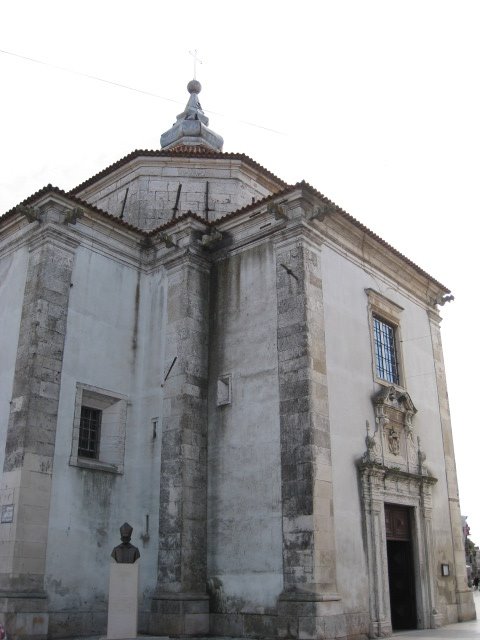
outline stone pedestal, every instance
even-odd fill
[[[107,640],[137,638],[138,604],[138,568],[139,564],[138,561],[132,564],[121,564],[112,562],[110,566],[109,600],[108,605],[108,613]]]

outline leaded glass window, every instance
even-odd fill
[[[99,451],[100,433],[102,411],[101,410],[85,406],[81,406],[80,426],[79,437],[78,456],[83,457],[97,459]]]
[[[373,318],[374,341],[376,373],[379,378],[394,384],[399,384],[399,379],[398,362],[395,341],[395,326],[374,315]]]

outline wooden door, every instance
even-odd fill
[[[391,614],[392,629],[417,629],[416,608],[416,602],[412,542],[410,508],[398,505],[385,505],[386,532]]]

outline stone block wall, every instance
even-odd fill
[[[115,216],[122,216],[124,220],[141,229],[150,230],[190,211],[205,219],[214,220],[265,197],[272,192],[267,188],[263,187],[237,169],[229,166],[207,169],[189,165],[182,167],[173,167],[167,163],[166,166],[149,169],[139,170],[106,186],[86,197],[89,202]]]

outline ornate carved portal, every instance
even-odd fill
[[[432,504],[432,487],[437,480],[430,475],[425,464],[425,455],[421,449],[419,438],[414,434],[413,420],[416,410],[408,393],[399,390],[392,386],[383,389],[373,398],[376,420],[374,431],[367,422],[366,450],[358,465],[360,475],[367,542],[370,594],[370,638],[390,636],[392,632],[390,605],[385,508],[385,504],[408,506],[412,513],[411,531],[412,537],[415,580],[417,623],[417,628],[434,628],[442,624],[435,607],[436,599],[433,560],[433,547],[431,518]]]

